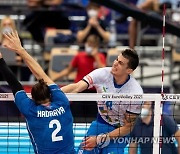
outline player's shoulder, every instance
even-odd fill
[[[102,67],[104,68],[99,68],[95,70],[97,73],[105,73],[110,74],[111,70],[111,67]]]
[[[102,67],[104,68],[99,68],[94,70],[92,73],[92,74],[97,75],[100,77],[107,78],[111,75],[112,75],[111,72],[111,67]]]
[[[131,90],[135,91],[139,93],[143,93],[143,90],[139,82],[132,76],[130,76],[130,81],[129,79],[130,82],[129,83],[131,87]]]
[[[19,98],[17,99],[27,98],[28,97],[26,92],[24,91],[26,90],[19,90],[21,91],[17,91],[15,95],[15,99],[16,99]]]
[[[92,80],[96,80],[97,83],[97,81],[100,82],[105,81],[108,77],[109,79],[111,74],[112,75],[110,72],[110,68],[106,67],[102,67],[104,68],[100,68],[96,69],[87,75],[85,76],[88,77],[92,78]]]

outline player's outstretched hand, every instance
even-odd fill
[[[16,52],[17,53],[18,53],[23,49],[24,49],[21,44],[21,42],[18,35],[17,31],[13,31],[10,33],[11,32],[7,33],[5,33],[2,35],[6,38],[5,39],[2,45],[7,48]]]
[[[92,136],[90,137],[85,137],[84,141],[81,143],[81,145],[82,149],[89,150],[95,149],[93,148],[97,145],[96,142],[96,136]]]

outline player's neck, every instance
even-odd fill
[[[129,76],[124,76],[118,77],[120,76],[114,76],[115,81],[117,85],[122,85],[123,84],[128,80]]]
[[[46,102],[48,103],[40,104],[44,106],[49,106],[50,104],[50,102]]]
[[[49,106],[50,105],[50,101],[51,100],[47,99],[43,101],[42,101],[41,105],[45,106]]]

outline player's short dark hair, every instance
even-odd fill
[[[136,51],[132,49],[126,49],[122,51],[122,53],[123,57],[129,60],[128,65],[128,67],[134,70],[136,69],[139,64],[139,59],[138,55]]]
[[[43,101],[47,99],[50,99],[51,95],[50,94],[50,90],[47,84],[48,83],[45,83],[43,79],[40,79],[32,88],[31,92],[32,98],[38,105],[39,103],[39,101]]]

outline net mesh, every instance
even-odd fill
[[[0,153],[6,154],[19,154],[19,153],[23,154],[34,153],[32,145],[27,131],[25,122],[23,117],[13,102],[14,98],[12,93],[0,93],[0,132]],[[131,94],[110,94],[112,93],[100,94],[81,93],[79,94],[67,94],[68,99],[71,101],[81,102],[83,101],[87,102],[94,101],[145,101],[151,101],[155,103],[154,108],[154,133],[153,137],[159,139],[161,136],[160,129],[161,131],[161,122],[160,124],[161,118],[162,110],[177,120],[179,116],[178,117],[178,113],[175,112],[176,106],[180,99],[180,94],[163,94],[165,95],[157,94],[145,94],[141,95]],[[73,126],[75,144],[76,151],[86,133],[90,125],[90,120],[87,120],[87,117],[82,118],[79,123],[79,121],[75,119]],[[153,153],[156,154],[160,153],[161,146],[158,140],[157,142],[153,143]],[[125,154],[128,153],[128,145],[125,150]],[[77,106],[74,102],[72,106]],[[176,145],[177,147],[177,142]]]

